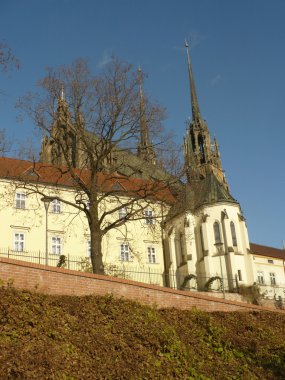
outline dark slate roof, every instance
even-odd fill
[[[142,159],[131,152],[127,150],[121,149],[115,149],[114,154],[118,160],[117,165],[120,171],[123,174],[127,176],[135,176],[144,179],[148,179],[152,178],[156,180],[168,181],[172,180],[172,182],[177,182],[177,177],[176,179],[172,176],[165,170],[157,165],[147,162]]]
[[[179,187],[176,188],[177,191],[175,195],[177,200],[176,201],[172,206],[169,211],[166,218],[166,222],[177,216],[185,212],[186,211],[194,211],[195,207],[194,202],[195,197],[194,196],[193,188],[188,184],[184,184]]]
[[[225,187],[219,181],[213,173],[208,173],[206,178],[197,182],[193,184],[193,189],[195,196],[195,209],[199,208],[200,206],[222,202],[238,203],[231,195]]]
[[[250,249],[252,254],[261,256],[265,256],[273,258],[281,259],[285,260],[285,250],[261,245],[253,243],[250,243]]]
[[[225,202],[239,204],[230,194],[222,184],[221,184],[213,173],[208,173],[206,178],[195,182],[194,181],[190,184],[185,184],[181,186],[176,197],[177,201],[171,208],[166,219],[169,220],[187,211],[193,212],[200,207],[204,205],[208,205],[218,203],[220,202],[223,203]]]
[[[158,165],[153,164],[144,160],[136,155],[136,150],[126,149],[116,146],[112,151],[112,156],[117,159],[114,169],[127,176],[131,176],[148,180],[152,178],[155,180],[170,181],[176,184],[177,180],[163,168]],[[87,131],[86,132],[90,139],[91,139],[99,143],[100,139],[93,132]]]

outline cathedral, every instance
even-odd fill
[[[270,298],[284,298],[285,286],[284,264],[285,254],[283,250],[250,243],[245,218],[238,202],[231,194],[223,168],[217,139],[212,140],[206,121],[202,118],[192,68],[188,44],[185,43],[192,109],[192,119],[187,125],[184,141],[184,163],[185,181],[179,181],[179,190],[167,200],[152,198],[142,210],[142,219],[128,219],[127,207],[118,207],[118,214],[122,221],[118,229],[110,230],[103,239],[102,246],[106,271],[110,268],[138,268],[156,276],[143,281],[179,289],[214,290],[234,293],[241,285],[248,286],[259,284]],[[30,251],[44,251],[44,263],[54,262],[54,257],[58,256],[87,258],[90,251],[90,231],[85,217],[75,213],[71,206],[75,196],[70,178],[56,178],[51,168],[69,165],[80,170],[90,163],[82,145],[82,137],[95,141],[97,137],[84,130],[84,118],[78,113],[72,121],[69,108],[62,89],[52,127],[50,137],[43,136],[39,163],[4,158],[0,158],[1,193],[11,193],[14,185],[15,196],[8,206],[1,197],[0,220],[7,220],[2,230],[7,240],[7,246],[13,246],[11,251],[19,253],[18,257]],[[144,97],[141,78],[139,85],[140,125],[140,137],[136,153],[121,149],[111,149],[109,155],[102,162],[102,172],[109,172],[143,181],[154,178],[162,182],[171,177],[158,162],[155,150],[151,143],[145,113]],[[130,197],[130,191],[119,182],[115,182],[122,197]],[[41,202],[45,197],[51,200],[45,211]],[[12,182],[20,173],[25,184],[21,190],[21,181]],[[107,212],[110,204],[120,200],[111,196],[106,205]],[[39,187],[37,194],[30,191],[36,180]],[[102,148],[99,141],[95,148],[99,147],[98,157]],[[27,181],[31,182],[31,187],[27,186]],[[45,246],[42,236],[46,236]],[[67,199],[65,203],[58,200]]]

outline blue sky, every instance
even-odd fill
[[[9,76],[0,74],[0,89],[5,90],[5,95],[0,97],[0,129],[5,128],[12,140],[24,141],[31,140],[39,146],[41,138],[30,120],[16,121],[17,112],[13,106],[18,98],[30,90],[34,90],[37,80],[43,76],[45,67],[69,64],[79,57],[86,58],[95,72],[109,60],[111,54],[142,68],[149,75],[144,85],[148,94],[167,109],[166,127],[175,131],[177,141],[181,143],[185,130],[185,122],[191,113],[185,51],[183,45],[185,37],[192,42],[191,57],[201,111],[212,134],[216,136],[220,146],[223,164],[232,194],[240,203],[246,217],[251,242],[280,247],[285,237],[285,167],[284,163],[285,125],[284,117],[285,101],[285,0],[127,0],[0,0],[0,40],[7,42],[21,62],[20,71],[13,70]]]

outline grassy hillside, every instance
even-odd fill
[[[173,309],[158,310],[129,301],[115,299],[111,297],[85,297],[49,296],[18,291],[12,288],[0,288],[0,379],[184,379],[285,379],[285,315],[274,313],[218,313],[208,314],[197,310],[189,311],[181,311]]]

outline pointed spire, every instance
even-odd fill
[[[69,108],[67,103],[66,100],[65,95],[64,84],[62,83],[61,85],[60,94],[58,98],[58,103],[57,114],[63,113],[69,116],[70,116]]]
[[[138,156],[142,158],[146,161],[150,162],[154,164],[156,163],[156,156],[153,148],[150,142],[149,136],[149,132],[146,120],[145,113],[145,103],[143,94],[142,83],[142,72],[141,67],[138,68],[139,84],[140,107],[140,140],[138,148]]]
[[[187,62],[188,68],[189,82],[191,98],[192,112],[192,117],[194,122],[201,121],[201,115],[200,113],[198,100],[196,91],[195,84],[193,76],[189,50],[189,45],[186,39],[185,40],[185,45],[187,56]]]
[[[220,156],[218,143],[217,142],[216,136],[214,136],[214,148],[215,154],[219,157]]]
[[[59,95],[57,101],[57,110],[55,114],[54,112],[53,123],[53,133],[57,133],[58,129],[62,127],[67,128],[69,128],[71,124],[71,114],[69,109],[69,105],[67,104],[65,96],[64,85],[62,84],[61,86]]]
[[[62,83],[61,90],[60,99],[63,100],[65,100],[64,86]]]
[[[148,129],[146,124],[145,111],[145,106],[143,93],[142,86],[142,71],[140,65],[138,69],[139,80],[139,84],[140,104],[140,129],[141,139],[140,144],[145,147],[146,146],[150,145],[149,142]]]
[[[190,58],[188,42],[185,39],[185,45],[187,56],[188,71],[192,110],[192,120],[189,124],[187,129],[184,146],[184,152],[185,168],[187,175],[188,182],[199,179],[205,179],[209,173],[213,173],[226,190],[229,191],[228,185],[223,171],[218,144],[215,137],[212,145],[211,141],[210,132],[209,132],[206,121],[202,119],[200,112],[192,70]]]

